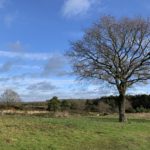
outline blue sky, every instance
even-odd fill
[[[87,28],[101,16],[110,14],[118,18],[125,16],[132,17],[137,16],[150,17],[150,0],[0,0],[0,66],[0,89],[1,93],[6,89],[12,89],[18,92],[21,96],[23,100],[35,101],[48,99],[55,95],[61,98],[96,98],[105,95],[118,94],[112,88],[100,82],[97,84],[91,84],[83,82],[78,82],[74,76],[69,75],[70,67],[66,59],[63,55],[65,51],[69,49],[69,41],[73,41],[81,38],[85,29]],[[139,85],[128,90],[128,93],[133,94],[150,93],[149,88],[149,84],[145,85]]]

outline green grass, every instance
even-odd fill
[[[137,119],[132,116],[128,123],[123,124],[118,122],[117,118],[113,116],[103,117],[81,117],[59,118],[38,117],[30,116],[17,116],[12,115],[12,116],[7,115],[5,116],[0,116],[0,150],[150,150],[150,120],[146,119]]]

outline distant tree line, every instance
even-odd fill
[[[3,99],[1,98],[0,105],[0,109],[6,109],[10,108],[22,110],[37,110],[41,111],[46,110],[55,112],[58,111],[68,111],[74,113],[78,113],[95,112],[104,114],[108,114],[118,112],[118,96],[113,96],[103,97],[95,99],[67,99],[63,100],[57,99],[59,98],[55,96],[51,99],[44,102],[21,102],[18,94],[15,93],[11,91],[6,91],[0,96],[6,99],[1,100]],[[133,96],[127,95],[129,96],[126,96],[127,101],[126,104],[126,111],[127,113],[146,112],[150,112],[150,95],[137,95]],[[15,100],[11,98],[9,93],[12,93],[17,96],[17,99]]]
[[[117,96],[111,96],[107,97],[103,97],[98,99],[92,99],[94,100],[89,99],[85,100],[60,100],[56,97],[54,97],[50,100],[46,102],[48,102],[48,110],[51,111],[62,111],[67,110],[65,111],[80,112],[94,112],[105,113],[103,114],[118,112],[118,101],[119,97]],[[150,95],[137,95],[133,96],[127,95],[129,96],[126,96],[127,101],[126,106],[126,112],[130,113],[141,112],[149,112],[150,110]]]

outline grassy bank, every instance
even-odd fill
[[[59,118],[37,117],[32,116],[10,115],[0,116],[0,149],[3,150],[128,150],[126,149],[133,150],[149,150],[150,146],[150,120],[147,116],[145,117],[138,115],[130,115],[128,123],[124,124],[118,123],[116,116],[98,117],[79,117]]]

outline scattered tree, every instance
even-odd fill
[[[61,103],[61,109],[64,110],[69,110],[71,106],[71,102],[68,100],[63,100]]]
[[[144,19],[139,17],[135,18],[125,18],[118,20],[113,17],[109,16],[104,16],[95,24],[89,29],[85,32],[84,36],[81,40],[71,43],[71,50],[67,54],[70,58],[73,65],[74,73],[78,75],[82,79],[99,79],[105,81],[110,84],[115,86],[117,88],[119,95],[118,101],[119,111],[119,121],[122,122],[126,121],[125,110],[125,101],[126,101],[125,97],[127,89],[137,82],[143,82],[150,79],[150,22],[148,19]]]
[[[55,112],[59,110],[60,108],[61,103],[55,95],[51,100],[48,101],[48,110],[50,111],[54,111]]]
[[[2,94],[0,99],[1,103],[2,103],[8,106],[14,106],[21,102],[21,99],[18,93],[10,89],[6,89],[3,94]]]

